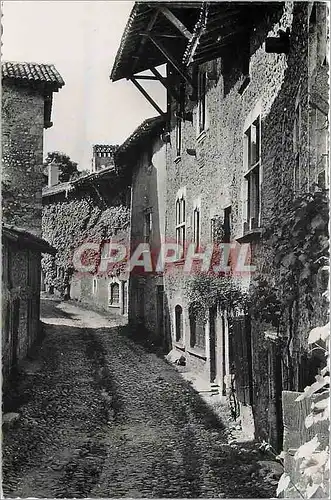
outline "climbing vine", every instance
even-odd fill
[[[68,289],[71,277],[74,271],[72,261],[73,252],[85,241],[100,243],[115,236],[127,240],[129,224],[129,209],[123,205],[113,206],[103,209],[96,205],[93,199],[88,197],[69,200],[44,206],[43,210],[42,227],[44,238],[57,249],[57,254],[53,256],[44,256],[42,260],[42,268],[44,273],[46,286],[57,289],[63,296]]]
[[[229,276],[214,276],[206,274],[198,274],[189,279],[185,280],[184,286],[185,288],[185,294],[191,310],[193,314],[202,319],[206,319],[210,309],[217,307],[232,313],[235,310],[245,310],[247,302],[247,297],[245,292],[233,278]]]
[[[264,252],[271,255],[263,276],[256,279],[251,289],[251,303],[256,305],[253,312],[255,316],[275,325],[279,324],[280,318],[303,296],[305,304],[311,318],[316,294],[318,272],[328,261],[328,198],[327,191],[318,191],[306,193],[292,200],[282,200],[272,216],[270,225],[264,235]],[[282,218],[279,214],[285,214]]]

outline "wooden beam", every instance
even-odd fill
[[[160,79],[155,76],[149,75],[134,75],[134,78],[137,80],[158,80]]]
[[[172,97],[178,102],[179,102],[179,97],[177,93],[169,84],[166,78],[162,76],[160,72],[155,68],[150,68],[151,71],[160,82],[167,90]]]
[[[134,73],[136,68],[141,54],[142,54],[144,45],[145,45],[147,38],[147,34],[150,32],[154,25],[156,21],[159,14],[159,10],[157,9],[152,16],[147,26],[145,35],[142,39],[140,45],[138,49],[135,63],[133,64],[132,71],[133,75]]]
[[[192,38],[192,34],[185,26],[168,8],[164,6],[160,6],[158,9],[160,13],[162,13],[172,24],[175,28],[179,30],[181,34],[189,40]]]
[[[153,35],[149,34],[148,36],[149,38],[152,42],[165,57],[168,61],[182,77],[185,81],[187,81],[193,88],[194,86],[193,81],[187,73],[185,68],[167,51],[164,47]]]
[[[132,82],[136,87],[148,101],[160,115],[164,116],[165,114],[162,110],[149,95],[145,89],[136,81],[135,77],[131,77],[130,79]]]

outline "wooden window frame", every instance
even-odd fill
[[[175,212],[175,217],[176,217],[175,221],[176,243],[181,245],[184,250],[186,239],[186,201],[184,193],[182,193],[176,197]]]
[[[121,302],[120,283],[116,282],[110,282],[108,286],[108,305],[111,307],[120,307]],[[118,301],[114,301],[114,295],[113,291],[115,287],[117,287],[118,293],[116,294],[118,297]]]
[[[261,223],[261,138],[261,117],[258,115],[244,132],[244,161],[246,173],[244,175],[244,233],[259,228]],[[252,147],[255,143],[255,148]]]
[[[201,208],[200,204],[195,204],[194,208],[193,209],[193,215],[192,220],[193,218],[193,242],[195,245],[196,250],[198,250],[200,246],[201,240]]]

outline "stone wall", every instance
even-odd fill
[[[161,245],[165,239],[165,212],[166,190],[166,166],[165,145],[160,137],[149,137],[148,151],[144,151],[143,145],[136,155],[137,160],[133,169],[132,180],[131,227],[131,256],[141,243],[148,243],[153,259],[153,266],[155,267],[160,254]],[[162,273],[147,273],[142,277],[138,267],[131,272],[129,289],[130,299],[129,321],[133,325],[138,325],[142,323],[149,332],[154,340],[167,345],[167,329],[168,321],[166,308],[162,308],[163,294],[163,278]],[[147,236],[145,224],[149,213],[151,218],[151,232]]]
[[[26,356],[40,333],[39,311],[40,307],[39,301],[40,291],[40,265],[41,257],[40,253],[26,248],[19,248],[16,244],[9,242],[4,236],[3,241],[2,266],[3,270],[2,299],[2,365],[4,386],[7,387],[8,377],[13,366],[17,366]]]
[[[42,208],[41,193],[43,181],[42,177],[43,151],[44,107],[44,97],[38,88],[34,89],[31,85],[26,86],[13,83],[3,82],[2,91],[2,177],[3,187],[2,191],[3,201],[3,217],[5,222],[24,228],[38,235],[41,235],[41,212]]]
[[[107,268],[98,274],[101,254],[104,244],[112,240],[123,245],[129,250],[129,208],[122,203],[120,197],[109,200],[100,200],[92,190],[78,190],[65,197],[65,195],[45,198],[43,209],[43,237],[57,249],[57,256],[44,256],[42,263],[44,283],[47,291],[67,298],[71,298],[96,307],[109,311],[109,287],[114,277],[122,283],[128,279],[127,272],[123,267]],[[97,244],[98,251],[92,257],[94,264],[94,268],[87,272],[81,272],[76,269],[73,263],[74,252],[84,243]],[[121,313],[126,313],[121,305],[110,308]]]
[[[301,103],[300,160],[299,184],[295,196],[303,194],[311,183],[309,163],[309,122],[308,33],[309,5],[302,2],[286,2],[261,20],[251,35],[249,49],[250,57],[249,68],[250,82],[246,82],[242,70],[243,62],[241,56],[246,46],[233,47],[220,59],[204,64],[207,71],[207,123],[206,130],[199,135],[197,129],[197,104],[188,97],[192,90],[187,88],[185,108],[193,113],[193,124],[189,121],[182,122],[182,154],[177,157],[175,105],[172,105],[171,142],[167,147],[167,187],[166,240],[175,240],[175,206],[177,191],[185,188],[186,210],[186,238],[189,243],[193,238],[192,222],[194,205],[197,199],[201,204],[201,247],[211,241],[211,218],[216,215],[223,219],[225,208],[231,205],[231,241],[240,239],[243,235],[244,205],[243,187],[244,175],[244,152],[243,141],[245,130],[257,117],[261,116],[261,164],[262,172],[261,195],[261,228],[267,229],[281,198],[290,199],[294,191],[295,153],[293,143],[296,102]],[[252,322],[253,382],[253,407],[258,429],[264,429],[259,437],[270,439],[275,444],[279,443],[281,435],[274,435],[268,422],[273,421],[275,426],[279,425],[280,401],[279,368],[270,366],[270,356],[275,348],[271,340],[265,341],[264,333],[271,326]],[[188,305],[185,290],[187,280],[181,271],[183,266],[179,261],[175,275],[165,276],[165,286],[171,322],[173,343],[175,347],[174,311],[176,304],[181,304],[184,312],[184,345],[177,346],[186,350],[187,363],[208,377],[208,341],[206,345],[205,359],[201,358],[198,367],[196,357],[192,358],[189,353],[189,336]],[[258,274],[269,276],[275,272],[270,267],[272,260],[264,240],[248,240],[254,247],[254,259]],[[266,53],[264,43],[267,36],[277,37],[279,29],[290,32],[290,49],[288,54]],[[304,296],[302,297],[296,334],[298,338],[305,338],[316,317],[308,319]],[[285,201],[279,217],[279,227],[287,214],[287,209]],[[187,149],[195,150],[195,156],[187,154]],[[242,286],[246,288],[249,283],[243,279]]]
[[[279,30],[292,26],[292,5],[288,3],[284,11],[279,9],[274,19],[269,17],[259,26],[250,41],[250,82],[245,91],[239,94],[245,77],[240,72],[242,60],[233,58],[231,51],[224,58],[204,64],[207,71],[207,130],[199,136],[197,132],[197,105],[189,100],[189,88],[186,94],[186,109],[193,112],[193,123],[186,121],[182,123],[182,156],[176,159],[175,136],[175,117],[172,122],[171,143],[167,149],[167,223],[166,236],[167,240],[175,238],[175,204],[177,190],[186,187],[187,230],[186,235],[187,241],[192,241],[192,220],[194,201],[201,198],[201,245],[211,242],[211,218],[215,215],[223,217],[224,209],[231,204],[232,210],[232,240],[243,235],[243,147],[243,135],[248,123],[260,114],[262,123],[262,164],[264,184],[262,198],[262,224],[266,223],[268,202],[273,200],[273,186],[270,179],[273,171],[271,153],[276,149],[282,150],[282,144],[276,131],[283,137],[282,122],[285,104],[279,97],[283,90],[289,63],[285,54],[267,54],[264,49],[264,42],[267,35],[276,35]],[[176,296],[180,295],[185,310],[188,306],[185,301],[184,284],[185,279],[179,274],[179,278],[166,281],[167,292],[171,309],[175,308]],[[295,76],[291,75],[288,83],[295,93],[300,77],[300,69]],[[292,100],[291,91],[286,101],[289,119],[292,113],[290,108]],[[196,157],[187,155],[187,148],[196,149]],[[288,124],[290,131],[287,135],[292,133],[293,122]],[[284,171],[290,170],[284,164]]]

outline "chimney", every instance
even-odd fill
[[[53,160],[48,166],[48,187],[51,187],[56,185],[59,184],[59,166]]]

